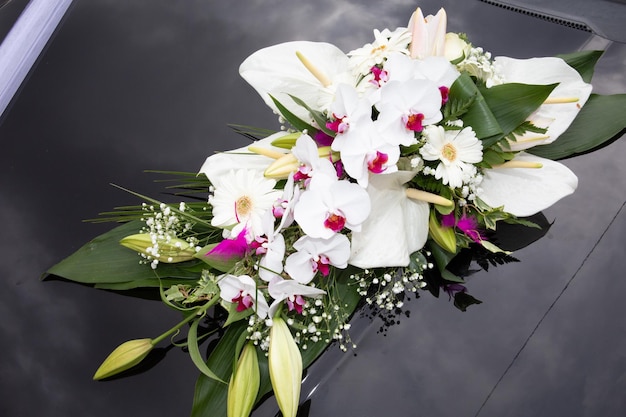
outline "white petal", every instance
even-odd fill
[[[429,208],[428,203],[412,200],[406,197],[404,183],[408,181],[414,176],[414,172],[400,171],[392,174],[372,176],[368,190],[372,204],[372,209],[369,217],[363,224],[360,232],[352,232],[352,251],[349,263],[360,268],[366,268],[400,266],[407,266],[410,260],[409,255],[423,247],[427,239]]]
[[[284,43],[264,48],[252,54],[241,65],[239,70],[242,77],[258,92],[269,107],[277,110],[269,95],[270,93],[300,118],[306,121],[310,119],[308,111],[292,101],[288,94],[299,98],[316,110],[322,110],[320,103],[330,104],[332,100],[332,93],[322,85],[318,79],[313,76],[296,56],[296,52],[301,52],[311,63],[332,80],[344,77],[350,73],[348,57],[334,45],[326,43],[298,41]]]
[[[520,150],[529,148],[536,145],[550,143],[556,140],[570,125],[591,94],[592,86],[583,81],[579,73],[560,58],[552,57],[524,59],[515,59],[507,57],[496,57],[495,62],[502,74],[504,81],[508,83],[518,83],[544,85],[559,83],[549,96],[550,99],[561,98],[578,98],[575,102],[555,104],[542,104],[529,119],[541,121],[547,120],[551,121],[546,134],[549,138],[539,142],[520,142],[511,144],[511,150]]]
[[[577,186],[578,180],[575,174],[564,165],[557,162],[521,152],[513,160],[520,161],[539,162],[543,164],[543,168],[500,168],[485,170],[484,178],[480,186],[482,190],[478,195],[484,202],[493,207],[504,206],[504,210],[517,216],[524,217],[533,215],[549,207],[562,198],[574,192]]]

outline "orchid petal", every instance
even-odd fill
[[[479,198],[492,207],[504,206],[504,210],[516,216],[525,217],[535,214],[549,207],[562,198],[574,192],[577,186],[578,181],[576,176],[571,170],[561,163],[520,152],[512,161],[519,161],[538,162],[542,164],[542,168],[497,168],[485,170],[484,178],[480,186],[482,190],[478,195]]]

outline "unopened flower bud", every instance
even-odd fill
[[[116,348],[104,361],[93,376],[93,380],[99,380],[110,377],[131,368],[141,362],[153,348],[152,339],[138,339],[125,342]]]
[[[120,240],[120,244],[135,251],[151,257],[155,257],[155,252],[158,252],[158,261],[165,263],[177,263],[187,261],[193,259],[196,253],[195,248],[186,241],[178,238],[172,238],[168,240],[160,239],[155,243],[149,233],[141,233],[124,237]],[[153,251],[155,244],[158,245],[158,251]]]
[[[456,253],[456,237],[455,233],[454,228],[450,227],[445,227],[440,224],[434,212],[435,211],[431,211],[429,219],[429,236],[440,246],[445,250],[451,253]]]
[[[260,374],[256,349],[253,343],[249,342],[244,347],[239,358],[236,369],[233,374],[229,383],[228,389],[227,412],[227,417],[248,417],[254,405],[258,392],[260,384]]]
[[[445,42],[444,53],[446,58],[453,64],[457,64],[463,61],[469,54],[471,46],[468,42],[463,39],[456,33],[449,32],[445,36]]]
[[[302,360],[300,351],[293,338],[288,326],[282,318],[278,316],[273,318],[273,323],[270,332],[269,352],[268,357],[270,378],[276,399],[279,407],[284,417],[295,417],[298,409],[300,395],[302,375]]]

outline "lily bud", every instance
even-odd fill
[[[429,219],[429,236],[440,246],[447,251],[451,253],[456,253],[456,236],[453,227],[445,227],[440,224],[437,219],[434,211],[431,211]]]
[[[297,140],[302,134],[301,132],[296,132],[288,134],[279,137],[272,141],[271,144],[273,146],[284,149],[292,149],[295,144]]]
[[[275,179],[286,179],[290,173],[295,172],[300,167],[300,163],[292,153],[289,153],[276,160],[265,170],[264,175],[265,177]],[[329,158],[333,163],[339,161],[339,153],[331,150],[330,146],[318,147],[318,154],[320,158]]]
[[[236,369],[231,378],[228,388],[227,413],[227,417],[248,417],[252,410],[257,396],[260,384],[260,374],[256,349],[252,343],[247,343],[244,347],[239,358]]]
[[[115,375],[133,367],[143,360],[153,348],[152,339],[136,339],[124,343],[117,347],[104,361],[93,376],[93,380],[100,380]]]
[[[303,368],[301,354],[285,321],[280,317],[275,317],[270,332],[269,355],[268,353],[269,370],[271,382],[278,405],[284,417],[296,417],[299,401]]]
[[[155,243],[149,233],[141,233],[124,237],[120,242],[121,245],[140,253],[156,258],[161,262],[166,263],[175,263],[187,261],[193,259],[196,252],[194,247],[184,240],[176,238],[172,238],[168,241],[163,240],[159,240]],[[158,252],[158,258],[154,255]],[[155,251],[155,246],[159,247]]]

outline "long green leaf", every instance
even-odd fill
[[[547,85],[533,85],[513,83],[508,83],[486,88],[482,88],[481,92],[484,99],[495,116],[502,131],[502,135],[495,135],[489,138],[483,140],[483,146],[487,147],[492,145],[510,133],[519,126],[543,103],[553,90],[557,84]]]
[[[595,65],[602,55],[603,51],[594,50],[592,51],[580,51],[568,54],[556,55],[561,58],[579,73],[585,82],[590,83],[593,76]]]
[[[192,360],[196,366],[203,374],[211,379],[224,385],[227,383],[224,380],[216,375],[212,370],[205,362],[199,350],[198,341],[197,331],[200,319],[200,317],[193,320],[190,327],[188,334],[188,348],[190,356]]]
[[[626,94],[604,96],[596,95],[591,96],[569,128],[557,140],[550,144],[533,147],[527,152],[546,158],[555,160],[567,158],[584,154],[607,145],[621,136],[626,128]]]
[[[472,103],[467,112],[461,117],[465,125],[471,126],[479,139],[490,137],[498,136],[503,133],[498,121],[485,101],[483,96],[470,76],[466,73],[462,73],[452,85],[449,92],[450,102],[467,102],[471,101]]]
[[[303,121],[290,111],[283,105],[277,99],[270,95],[270,97],[273,101],[279,111],[284,118],[288,122],[295,128],[300,131],[308,130],[309,132],[313,132],[317,130],[309,124]]]
[[[133,251],[123,247],[118,242],[124,237],[139,232],[144,223],[140,221],[133,221],[117,227],[93,239],[71,255],[49,269],[44,277],[48,275],[53,275],[81,283],[98,285],[123,284],[125,289],[147,286],[159,287],[158,278],[154,271],[147,265],[139,263],[140,257]],[[190,267],[201,261],[191,261],[179,264],[169,264],[161,263],[156,271],[160,277],[190,279],[197,279],[199,274]]]

